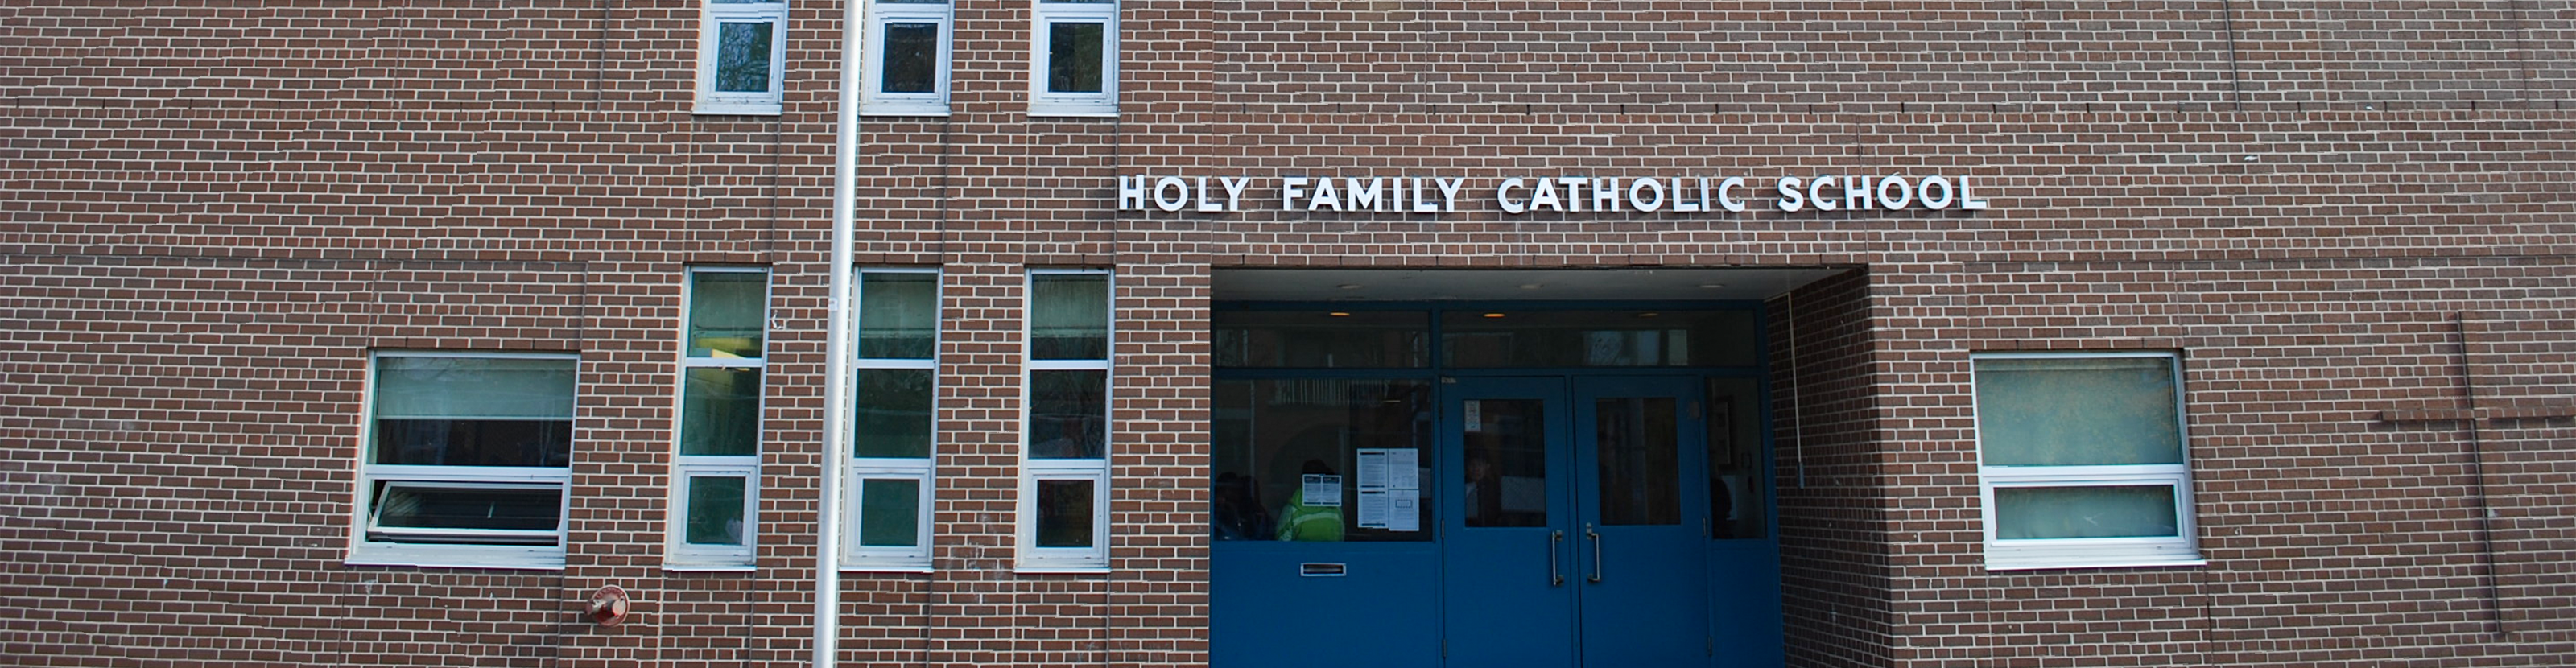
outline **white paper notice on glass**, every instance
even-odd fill
[[[1383,490],[1390,487],[1390,451],[1385,449],[1359,449],[1357,452],[1358,470],[1357,486],[1364,492],[1373,489]]]
[[[1470,399],[1464,401],[1464,431],[1468,433],[1482,432],[1481,415],[1481,401]]]
[[[1419,471],[1418,450],[1410,449],[1391,449],[1387,451],[1386,466],[1390,475],[1387,486],[1391,489],[1414,490],[1419,488]]]
[[[1358,495],[1357,526],[1364,528],[1388,528],[1389,496],[1385,490],[1361,489]]]
[[[1337,507],[1341,505],[1342,493],[1342,476],[1322,474],[1302,474],[1302,500],[1305,506],[1324,506]]]
[[[1386,528],[1391,531],[1402,532],[1412,532],[1419,531],[1419,499],[1408,491],[1391,498],[1388,522]]]

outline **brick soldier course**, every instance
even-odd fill
[[[837,655],[844,666],[1189,666],[1209,663],[1210,314],[1218,273],[1251,268],[1522,269],[1824,267],[1848,270],[1766,302],[1789,666],[2563,666],[2576,657],[2576,203],[2576,10],[2563,3],[2246,2],[1795,3],[1122,1],[1115,118],[1031,118],[1029,4],[957,0],[948,117],[867,117],[858,127],[856,264],[940,269],[935,516],[929,572],[845,572]],[[693,115],[700,4],[656,2],[28,3],[0,10],[0,212],[0,665],[790,666],[809,662],[823,467],[832,163],[843,6],[791,5],[781,116]],[[2010,571],[1985,569],[1971,352],[2180,350],[2196,536],[2207,566]],[[565,352],[580,356],[562,568],[522,570],[350,565],[373,350]],[[1017,571],[1029,269],[1098,268],[1114,273],[1108,573]],[[717,572],[666,570],[685,269],[719,264],[771,271],[755,569]],[[1498,211],[1492,186],[1504,178],[1749,175],[1748,212]],[[1770,179],[1842,175],[1967,175],[1991,209],[1779,211]],[[1456,213],[1281,210],[1280,178],[1437,176],[1468,181]],[[1244,211],[1120,210],[1118,176],[1252,178]],[[635,616],[611,628],[581,616],[591,591],[610,583],[634,594]]]

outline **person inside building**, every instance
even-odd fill
[[[1343,540],[1344,522],[1339,498],[1309,500],[1305,494],[1309,486],[1301,484],[1278,515],[1277,540],[1290,541],[1333,542]],[[1339,477],[1330,465],[1319,459],[1310,459],[1303,465],[1301,478],[1324,476],[1329,477],[1332,488],[1339,489]]]

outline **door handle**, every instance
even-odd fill
[[[1548,551],[1548,560],[1550,573],[1552,580],[1551,586],[1563,586],[1565,579],[1560,567],[1558,553],[1564,534],[1561,530],[1551,530]]]
[[[1592,572],[1588,577],[1588,582],[1596,584],[1602,582],[1602,557],[1601,536],[1590,523],[1585,523],[1585,532],[1593,544],[1594,550],[1593,568]]]

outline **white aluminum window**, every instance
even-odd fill
[[[940,296],[940,273],[931,269],[863,269],[857,273],[857,307],[852,315],[859,338],[853,368],[851,449],[846,489],[850,525],[845,533],[844,566],[850,570],[925,571],[931,568],[933,515]]]
[[[712,115],[782,115],[786,35],[786,4],[756,0],[709,0],[702,8],[702,30],[699,47],[698,97],[694,113]]]
[[[360,463],[356,519],[349,564],[554,569],[564,566],[564,524],[576,398],[577,355],[555,354],[381,351],[372,356],[366,458]]]
[[[861,114],[877,116],[948,116],[953,34],[952,6],[944,0],[872,0],[867,7],[868,21],[861,75]]]
[[[1115,116],[1117,111],[1118,49],[1118,6],[1114,0],[1036,1],[1032,34],[1030,116]]]
[[[2162,352],[1982,354],[1973,358],[1987,569],[1997,570],[2202,564],[2196,544],[2179,355]]]
[[[757,533],[769,273],[759,268],[700,267],[689,270],[683,306],[682,351],[678,392],[680,408],[672,475],[672,497],[666,567],[676,569],[741,569],[753,565]]]
[[[1111,275],[1103,270],[1030,270],[1024,340],[1028,354],[1026,365],[1023,470],[1018,517],[1019,570],[1033,572],[1097,572],[1107,570],[1110,480],[1108,462],[1109,398],[1111,362]]]

